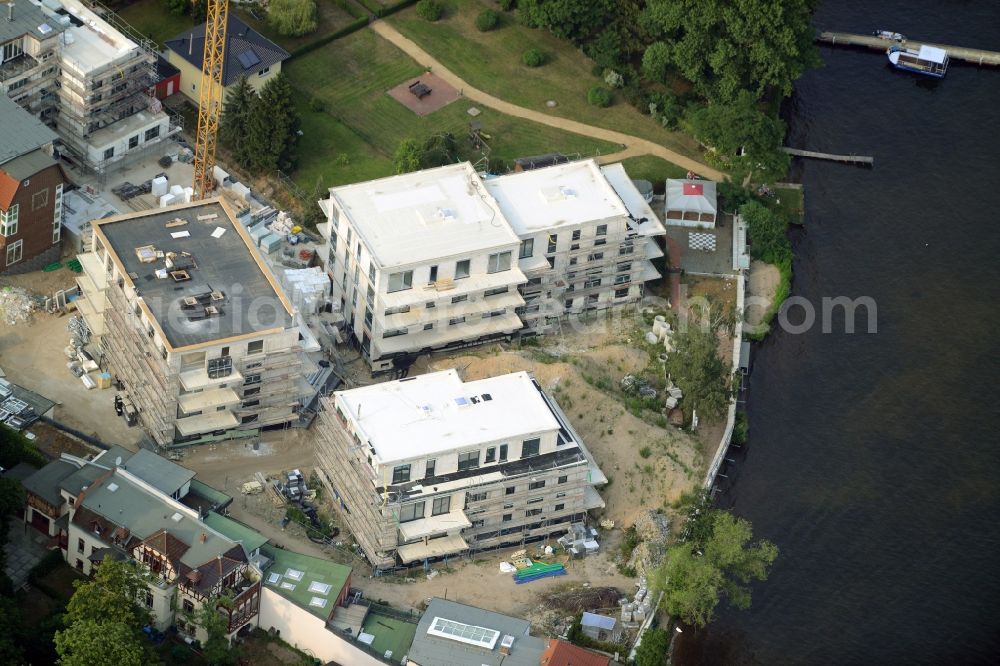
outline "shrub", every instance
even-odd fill
[[[604,108],[610,106],[612,99],[612,93],[609,89],[599,86],[595,86],[590,89],[588,93],[588,102],[592,105]]]
[[[652,453],[650,446],[643,446],[639,451],[640,456],[645,459],[650,457]]]
[[[517,0],[499,0],[499,6],[502,11],[510,11],[516,8]]]
[[[523,64],[529,67],[538,67],[545,63],[545,56],[543,52],[538,49],[533,48],[526,51],[522,54],[522,60]]]
[[[486,32],[494,29],[497,25],[499,21],[499,17],[498,13],[490,9],[486,9],[477,16],[476,21],[476,27],[481,32]]]
[[[625,82],[623,76],[617,72],[611,69],[607,69],[604,73],[604,80],[606,84],[612,88],[622,88]]]
[[[737,445],[741,445],[747,442],[748,436],[749,428],[746,412],[737,412],[736,415],[733,432],[731,438],[731,443]]]
[[[419,16],[430,22],[434,22],[440,19],[444,13],[444,8],[439,0],[420,0],[416,6],[416,11]]]
[[[301,36],[315,32],[317,25],[317,8],[314,0],[271,0],[268,6],[267,21],[279,34],[286,36]]]

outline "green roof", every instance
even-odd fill
[[[407,654],[412,643],[417,629],[417,621],[410,622],[380,614],[377,610],[372,609],[367,615],[361,630],[375,637],[370,646],[376,654],[383,654],[387,651],[391,651],[394,657]]]
[[[268,546],[264,546],[261,552],[273,561],[263,574],[263,584],[272,589],[298,606],[325,621],[331,616],[341,592],[348,583],[352,572],[351,567],[331,561]]]
[[[219,507],[226,506],[232,501],[232,497],[202,482],[195,478],[191,480],[190,491],[199,495]]]
[[[207,525],[233,541],[240,542],[248,556],[267,542],[267,538],[248,526],[223,515],[210,511],[203,520]]]

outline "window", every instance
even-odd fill
[[[408,332],[408,328],[399,328],[395,329],[388,329],[384,331],[382,336],[384,339],[406,335]]]
[[[144,141],[148,142],[159,137],[160,131],[160,127],[156,126],[147,130],[144,135]]]
[[[568,475],[563,475],[558,477],[557,482],[558,484],[562,484],[567,483],[568,479]]]
[[[555,504],[554,510],[556,511],[560,511],[564,510],[565,506],[566,505],[561,503],[556,505]]]
[[[619,249],[619,256],[623,256],[628,255],[633,253],[633,247],[631,243],[623,243]]]
[[[259,387],[252,387],[244,390],[244,397],[255,395],[258,395],[262,389]]]
[[[396,307],[391,307],[386,309],[384,313],[386,317],[387,316],[403,313],[407,313],[411,310],[409,306],[398,306]],[[373,300],[373,292],[371,292],[371,288],[369,286],[369,301]]]
[[[423,325],[423,330],[428,331],[426,330],[431,330],[435,327],[433,323],[428,323]]]
[[[76,559],[75,563],[76,569],[80,570],[81,572],[83,569],[83,561],[80,559]]]
[[[486,454],[484,462],[489,463],[495,462],[496,456],[496,447],[487,447]]]
[[[373,262],[369,263],[368,273],[369,281],[372,283],[374,283],[376,279],[376,270]]]
[[[408,482],[410,479],[410,464],[405,464],[394,467],[393,472],[392,484],[394,485]]]
[[[630,274],[623,274],[615,276],[615,284],[627,284],[630,280]]]
[[[455,275],[455,279],[457,279],[469,277],[470,273],[470,260],[469,259],[456,262]]]
[[[588,261],[595,261],[602,260],[604,256],[603,252],[597,252],[590,254],[588,257]]]
[[[430,267],[429,274],[429,282],[436,282],[438,278],[438,265],[434,265]]]
[[[586,289],[593,288],[601,286],[602,282],[601,278],[589,278],[585,281],[584,288]]]
[[[244,382],[244,386],[245,386],[261,382],[261,374],[251,374],[245,376]]]
[[[252,400],[246,400],[242,402],[242,407],[247,408],[259,406],[260,401],[256,399]]]
[[[433,477],[435,473],[436,461],[435,459],[431,459],[426,461],[425,466],[425,477]]]
[[[27,84],[29,78],[23,78],[18,80],[11,83],[8,87],[8,92],[19,89]]]
[[[78,552],[83,553],[85,553],[85,541],[83,538],[79,538],[77,548]]]
[[[522,444],[521,458],[537,455],[539,450],[540,438],[532,438],[534,439],[524,440]]]
[[[572,235],[571,240],[576,241],[580,240],[581,236],[581,232],[580,230],[576,230],[571,233],[573,234]]]
[[[412,288],[412,278],[413,270],[390,274],[388,286],[388,293],[399,292],[397,291],[407,290]]]
[[[526,239],[521,242],[519,253],[519,258],[529,258],[533,256],[533,251],[534,239]]]
[[[475,502],[482,501],[486,500],[488,496],[487,492],[483,491],[483,492],[472,493],[468,493],[467,497],[467,501],[471,502]]]
[[[545,487],[545,480],[532,481],[528,486],[529,490],[533,490],[540,489]]]
[[[467,452],[459,454],[458,459],[458,470],[461,471],[478,468],[480,456],[480,451],[476,450],[476,451]]]
[[[542,502],[544,498],[540,497],[535,497],[530,499],[525,503],[529,505],[541,503]]]
[[[449,325],[453,326],[458,324],[463,323],[467,320],[466,319],[463,315],[462,317],[453,318],[449,319]]]
[[[572,266],[577,264],[578,258],[576,257],[571,257],[569,260],[569,265],[571,265]]]
[[[607,242],[605,238],[600,238],[596,240],[595,240],[594,244],[595,248],[597,246],[601,246],[606,245],[606,241]]]
[[[190,613],[194,611],[193,602],[186,598],[182,600],[182,607],[183,611]]]
[[[263,353],[264,347],[263,340],[256,340],[248,342],[247,347],[247,355],[253,355]]]
[[[511,270],[511,252],[509,251],[498,253],[489,255],[488,260],[488,273],[495,273]]]
[[[139,143],[139,134],[129,138],[128,145],[129,150],[133,149],[137,147]]]
[[[373,317],[371,308],[366,307],[364,319],[365,325],[368,329],[371,329]]]
[[[508,444],[501,444],[499,451],[499,462],[505,462],[508,457]]]
[[[451,298],[451,303],[454,304],[467,301],[468,299],[468,295],[458,295],[460,296],[455,296]]]
[[[525,517],[530,517],[535,516],[541,514],[543,510],[540,508],[530,509],[525,511]]]
[[[103,155],[103,159],[105,160],[109,160],[113,158],[114,156],[114,147],[112,147],[105,150]]]
[[[603,224],[596,227],[596,236],[603,236],[607,235],[607,224]]]
[[[154,598],[151,592],[148,589],[144,591],[144,599],[145,605],[147,609],[152,609],[154,601]]]
[[[557,235],[551,235],[548,237],[547,252],[549,254],[556,252],[557,246],[557,242],[558,238]]]
[[[0,234],[6,237],[16,235],[18,231],[19,213],[19,204],[14,204],[7,210],[0,213]]]
[[[632,263],[630,262],[617,263],[616,270],[619,272],[627,272],[631,270]]]
[[[588,295],[587,300],[588,304],[597,304],[599,301],[599,294],[595,293],[596,294],[592,294]]]
[[[424,517],[425,502],[422,501],[400,507],[399,520],[400,523],[413,521]]]
[[[258,71],[257,74],[260,77],[264,77],[268,75],[270,71],[270,66],[268,66]]]
[[[502,518],[502,522],[508,522],[512,521],[512,514],[508,513],[507,514],[503,514]]]
[[[556,499],[560,499],[565,497],[566,495],[566,493],[557,493],[556,495]]]
[[[554,268],[555,261],[555,257],[551,256],[547,257],[546,256],[547,264],[548,262],[550,268]]]
[[[505,488],[505,495],[511,495],[515,494],[516,490],[516,486],[509,486]]]
[[[425,308],[428,309],[432,309],[436,307],[436,304],[432,301],[430,302],[425,303]]]
[[[616,289],[614,293],[615,298],[623,298],[628,297],[629,293],[628,287],[623,289]]]
[[[505,287],[491,289],[484,291],[484,297],[489,297],[501,294],[508,293],[510,287],[504,286]]]
[[[21,40],[19,37],[18,39],[8,42],[3,45],[3,56],[2,61],[8,61],[19,56],[23,53]]]
[[[49,192],[48,188],[47,188],[35,193],[32,197],[32,211],[37,210],[47,205],[48,203],[48,196]]]
[[[448,496],[433,499],[432,508],[432,516],[436,516],[450,512],[450,503],[451,497]]]
[[[8,245],[6,256],[6,264],[9,265],[19,262],[22,258],[23,248],[23,240],[18,240],[9,246]]]
[[[478,528],[483,526],[485,522],[483,519],[478,519],[471,522],[471,528]]]
[[[506,309],[501,309],[483,313],[481,316],[482,319],[492,318],[495,317],[502,316],[506,313]]]

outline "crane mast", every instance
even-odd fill
[[[207,12],[205,28],[205,39],[199,98],[199,110],[196,143],[194,153],[194,165],[193,200],[201,200],[207,197],[214,188],[214,170],[219,123],[222,111],[224,92],[222,84],[228,13],[228,0],[207,0]]]

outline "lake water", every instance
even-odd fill
[[[877,303],[877,334],[832,332],[776,333],[756,348],[748,402],[752,440],[728,469],[719,503],[753,522],[756,534],[773,540],[782,550],[768,583],[756,586],[750,611],[723,610],[706,632],[686,632],[676,655],[680,664],[955,664],[1000,662],[1000,446],[998,431],[1000,232],[1000,70],[955,64],[941,83],[892,70],[878,52],[823,47],[825,67],[803,77],[784,112],[791,128],[787,145],[831,152],[875,155],[874,170],[812,161],[795,167],[806,188],[807,227],[794,238],[796,254],[793,293],[818,304],[823,296],[871,296]],[[816,28],[866,33],[878,27],[941,43],[1000,50],[1000,1],[828,0],[815,15]]]

